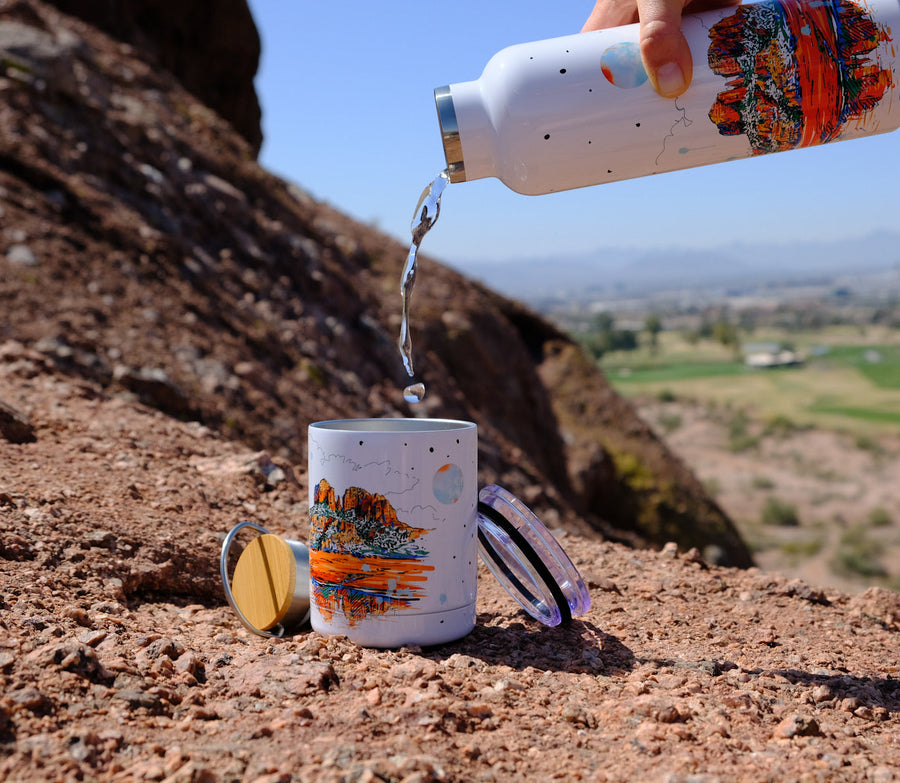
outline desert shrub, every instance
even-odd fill
[[[656,486],[656,482],[653,474],[649,467],[637,456],[631,453],[613,451],[612,456],[618,473],[629,486],[636,491],[645,491]]]
[[[786,527],[790,527],[799,526],[800,523],[796,508],[794,505],[781,500],[776,497],[772,496],[767,499],[762,512],[761,519],[764,524]]]
[[[771,479],[765,476],[754,476],[751,482],[752,489],[767,490],[775,488],[775,482]]]
[[[792,541],[783,543],[780,548],[785,555],[798,560],[815,556],[824,548],[824,541],[820,538],[814,538],[806,541]]]
[[[886,527],[892,524],[893,520],[889,512],[881,506],[874,508],[869,512],[868,519],[869,525],[873,527]]]
[[[788,417],[782,414],[778,414],[773,416],[766,422],[764,432],[767,435],[783,438],[802,430],[803,428]]]
[[[868,578],[884,578],[888,575],[886,570],[877,557],[882,550],[879,544],[868,537],[863,526],[854,526],[845,531],[841,537],[838,548],[832,560],[831,565],[837,572],[853,576],[860,576]]]
[[[730,451],[735,453],[748,450],[757,446],[759,439],[749,432],[749,419],[743,411],[738,411],[731,418],[728,423],[728,444]]]
[[[862,451],[867,451],[876,456],[879,456],[883,454],[883,447],[878,441],[867,435],[861,435],[856,438],[855,442],[856,448]]]
[[[715,497],[721,493],[722,489],[721,483],[716,477],[711,477],[704,482],[704,487],[706,491],[711,497]]]
[[[658,419],[660,427],[668,434],[675,431],[682,425],[683,421],[681,415],[677,414],[661,414]]]

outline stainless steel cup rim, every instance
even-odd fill
[[[391,434],[406,433],[410,434],[421,433],[425,434],[443,431],[455,431],[477,429],[477,425],[473,422],[461,420],[432,418],[399,418],[385,417],[383,418],[366,418],[329,420],[314,422],[309,425],[310,430],[346,432],[351,433]]]

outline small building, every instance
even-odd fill
[[[749,367],[762,369],[797,366],[803,366],[803,358],[796,352],[782,347],[776,344],[758,344],[745,346],[745,364]]]

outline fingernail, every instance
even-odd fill
[[[675,62],[669,62],[660,67],[657,72],[656,77],[659,93],[666,97],[675,97],[685,90],[685,79],[681,67]]]

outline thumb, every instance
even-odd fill
[[[654,89],[663,97],[674,98],[684,92],[690,84],[692,76],[692,58],[687,42],[681,31],[682,15],[685,0],[638,0],[640,23],[640,44],[643,63]]]

